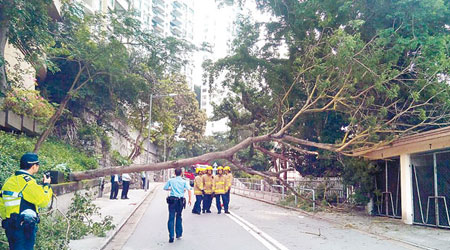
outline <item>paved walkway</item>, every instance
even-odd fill
[[[106,194],[101,198],[96,199],[93,203],[100,208],[100,212],[103,217],[108,215],[113,217],[113,224],[116,225],[116,229],[108,232],[107,233],[106,237],[101,237],[89,236],[83,239],[79,240],[72,240],[69,244],[70,249],[75,250],[94,250],[103,248],[112,238],[149,194],[151,194],[152,190],[159,184],[156,183],[151,183],[148,191],[132,189],[129,190],[128,197],[131,199],[124,200],[120,199],[116,200],[109,200],[109,193]],[[119,197],[121,192],[119,191]]]

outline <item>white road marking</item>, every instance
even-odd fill
[[[267,249],[272,250],[279,250],[276,248],[266,240],[251,229],[233,216],[227,215],[227,216],[243,228],[248,232],[255,238],[264,245]]]
[[[241,217],[237,215],[233,212],[229,212],[231,213],[226,215],[249,232],[269,249],[284,250],[289,250],[289,249],[273,238],[252,224]]]
[[[303,216],[299,215],[298,217],[301,219],[306,218]]]

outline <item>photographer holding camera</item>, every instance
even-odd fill
[[[20,164],[20,170],[16,171],[14,175],[7,179],[1,190],[0,197],[0,214],[2,218],[2,226],[5,230],[6,235],[8,239],[10,249],[26,249],[34,249],[35,239],[39,221],[39,207],[46,207],[51,200],[53,192],[50,186],[51,179],[49,175],[44,175],[43,180],[44,185],[38,185],[33,175],[39,171],[39,163],[38,156],[33,153],[26,153],[21,157]]]

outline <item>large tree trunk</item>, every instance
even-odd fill
[[[7,82],[6,71],[5,62],[6,64],[5,57],[5,50],[7,39],[7,33],[9,24],[9,20],[3,20],[2,18],[4,14],[2,10],[0,10],[0,58],[3,62],[0,62],[0,92],[5,93],[5,92],[9,87],[8,83]],[[0,9],[3,7],[0,4]]]
[[[60,104],[59,108],[51,118],[47,124],[46,129],[41,135],[35,145],[34,151],[32,152],[36,153],[38,152],[43,142],[45,141],[52,131],[56,122],[61,116],[68,102],[72,97],[72,96],[69,92]]]
[[[182,167],[188,166],[192,165],[196,163],[209,161],[215,159],[228,159],[236,153],[242,149],[247,147],[253,143],[261,142],[270,140],[271,135],[264,135],[262,136],[254,137],[250,137],[246,139],[238,144],[226,150],[218,152],[208,153],[200,156],[179,160],[170,161],[158,163],[144,164],[134,164],[130,166],[120,166],[86,171],[80,172],[75,172],[70,174],[70,179],[76,181],[87,179],[91,179],[105,176],[114,174],[129,173],[145,171],[152,171]]]

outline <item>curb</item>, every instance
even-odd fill
[[[235,195],[254,200],[266,203],[267,204],[273,205],[286,209],[295,211],[307,215],[316,219],[322,220],[330,223],[345,227],[345,225],[337,221],[328,218],[318,217],[318,216],[314,214],[300,209],[287,206],[279,204],[274,202],[268,201],[261,199],[240,194],[232,193]],[[399,239],[384,235],[378,234],[361,229],[357,228],[350,228],[350,229],[370,235],[372,235],[389,240],[398,242],[418,248],[430,250],[438,250],[435,248],[433,248],[425,246],[415,243]]]
[[[154,193],[155,190],[158,185],[156,185],[150,190],[148,190],[148,192],[135,208],[133,209],[131,213],[130,212],[124,221],[123,219],[123,221],[107,239],[99,248],[96,249],[102,250],[106,247],[117,234],[129,220],[140,207],[143,203],[150,195]]]

